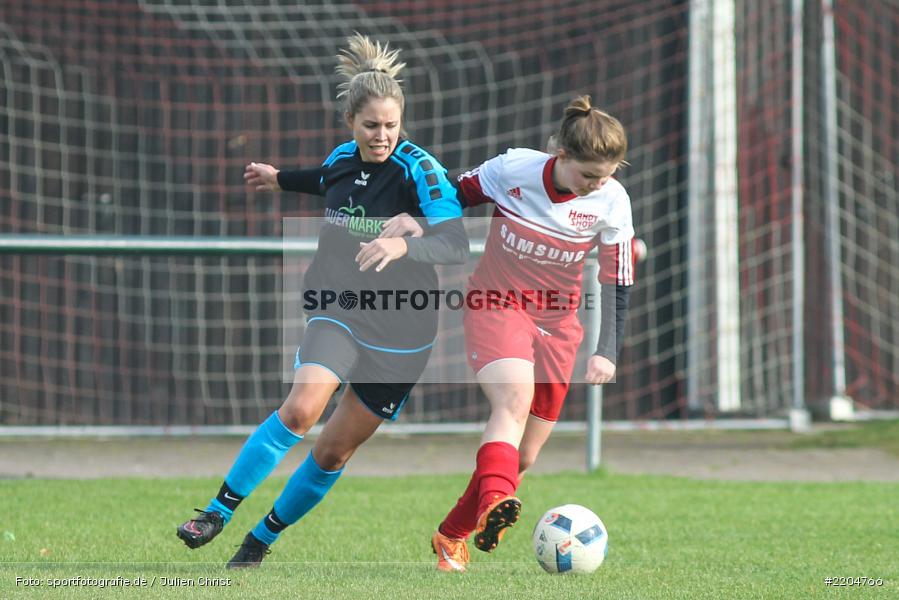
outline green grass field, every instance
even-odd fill
[[[498,551],[488,556],[473,549],[473,562],[465,575],[436,573],[428,541],[435,526],[467,480],[461,476],[414,476],[398,478],[344,477],[321,506],[286,532],[258,571],[230,572],[222,568],[247,530],[267,511],[285,480],[273,477],[242,505],[229,527],[209,546],[190,552],[175,536],[175,526],[208,500],[219,484],[219,479],[11,480],[0,482],[0,530],[7,532],[0,544],[0,597],[32,597],[213,596],[217,598],[373,598],[396,599],[447,598],[827,598],[850,593],[855,597],[899,597],[899,484],[873,483],[827,484],[729,483],[663,477],[571,474],[529,476],[519,491],[525,505],[521,523],[508,534]],[[591,506],[604,520],[611,536],[606,563],[592,576],[555,576],[544,573],[531,556],[531,528],[545,509],[568,502]],[[144,577],[150,585],[142,590],[92,587],[48,589],[47,580],[76,577]],[[881,577],[884,585],[848,591],[824,585],[827,577]],[[231,578],[229,587],[172,588],[161,584],[163,576],[197,582],[204,578]],[[16,586],[16,576],[37,578],[41,587]]]

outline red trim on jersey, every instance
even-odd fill
[[[551,291],[566,299],[573,295],[577,298],[582,286],[584,259],[594,245],[592,238],[580,244],[559,239],[547,233],[536,230],[502,215],[497,205],[491,223],[484,254],[469,279],[469,289],[482,291],[497,290],[538,290]],[[551,322],[570,316],[571,310],[562,310],[562,302],[556,302],[557,310],[545,303],[549,298],[534,298],[523,308],[531,318],[538,322]],[[507,241],[513,234],[516,239],[512,242]]]
[[[547,195],[553,203],[560,203],[570,201],[578,196],[572,192],[562,193],[557,190],[553,182],[552,175],[553,170],[557,157],[553,155],[545,164],[543,171],[543,182]]]
[[[555,233],[562,237],[564,241],[575,244],[580,243],[585,243],[593,240],[595,236],[589,235],[586,236],[567,233],[544,224],[530,220],[506,207],[496,204],[496,210],[502,213],[506,213],[532,226],[528,229],[532,231],[553,237],[550,233]]]
[[[481,186],[478,175],[478,170],[477,168],[460,175],[457,180],[459,184],[459,192],[461,192],[464,206],[474,206],[495,201],[491,197],[485,194]]]

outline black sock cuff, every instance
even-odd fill
[[[244,498],[244,497],[237,494],[230,488],[226,482],[223,483],[215,499],[233,512]]]
[[[273,533],[277,534],[284,530],[289,524],[283,522],[276,514],[274,508],[272,509],[265,518],[264,521],[266,528]]]

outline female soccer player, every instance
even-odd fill
[[[432,537],[432,547],[437,556],[440,571],[464,571],[469,558],[466,540],[474,530],[476,548],[490,553],[519,516],[521,504],[514,494],[526,469],[533,464],[560,414],[583,333],[576,314],[585,257],[594,246],[599,246],[602,322],[597,348],[586,364],[585,381],[598,385],[613,380],[628,307],[629,286],[633,284],[632,240],[634,235],[629,196],[613,175],[624,161],[627,145],[625,131],[618,120],[592,105],[589,95],[578,97],[566,107],[560,129],[550,142],[551,154],[528,149],[511,149],[459,177],[458,186],[463,205],[472,206],[492,201],[495,207],[484,255],[470,279],[468,293],[490,298],[488,292],[500,293],[502,301],[495,304],[467,305],[464,320],[468,360],[492,408],[469,485]],[[414,232],[412,220],[399,215],[384,228],[391,234]]]
[[[319,168],[281,172],[268,164],[254,163],[247,165],[244,179],[258,191],[288,190],[325,196],[325,224],[320,233],[318,249],[304,277],[305,291],[375,290],[379,291],[437,289],[436,264],[464,263],[468,256],[468,240],[461,222],[461,206],[441,164],[427,152],[401,136],[404,95],[396,77],[405,64],[397,62],[398,52],[358,34],[348,38],[348,48],[340,53],[338,71],[344,78],[338,97],[344,99],[346,120],[354,139],[338,146]],[[307,328],[296,355],[294,383],[285,401],[246,441],[216,496],[200,514],[178,527],[177,534],[190,549],[210,542],[228,522],[239,504],[266,478],[285,455],[318,420],[330,398],[343,382],[350,382],[306,459],[292,476],[270,512],[247,534],[228,568],[257,567],[285,527],[296,522],[322,499],[339,477],[348,459],[385,419],[395,419],[426,364],[437,329],[436,311],[353,311],[349,304],[319,302],[306,306]],[[428,226],[424,237],[377,237],[384,220],[403,212],[426,218]]]

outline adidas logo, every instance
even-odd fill
[[[361,178],[362,179],[358,178],[354,181],[355,185],[366,186],[371,173],[363,172],[360,173]]]
[[[512,197],[518,200],[522,199],[521,198],[521,194],[520,187],[516,187],[508,190],[507,189],[507,194]]]

